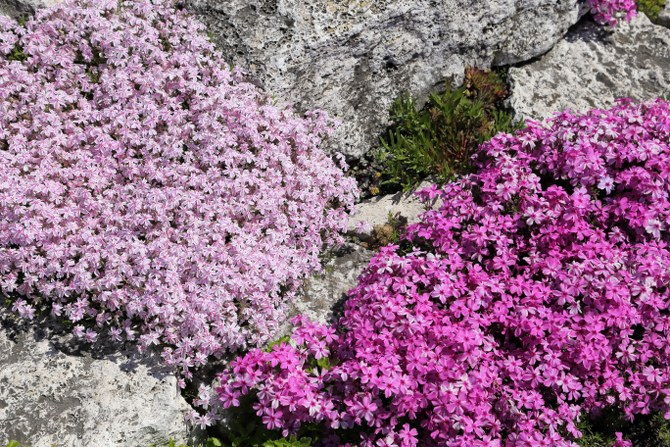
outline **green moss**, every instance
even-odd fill
[[[656,21],[660,13],[665,6],[667,0],[637,0],[638,10],[642,12],[648,16],[652,21]]]
[[[436,177],[438,181],[447,181],[471,170],[471,157],[478,146],[500,132],[511,132],[523,126],[519,123],[514,123],[510,114],[505,111],[502,103],[508,94],[503,77],[499,73],[468,69],[464,85],[459,88],[431,96],[425,108],[418,111],[415,101],[407,95],[401,97],[392,105],[391,116],[394,124],[382,142],[382,147],[377,156],[382,166],[382,184],[409,189],[428,177]]]

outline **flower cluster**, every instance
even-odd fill
[[[419,192],[424,199],[442,201],[439,209],[427,211],[420,222],[409,227],[403,242],[381,249],[350,293],[342,319],[331,328],[300,323],[292,344],[283,344],[268,353],[256,350],[237,360],[219,377],[218,398],[224,407],[237,405],[240,397],[254,391],[258,399],[255,407],[267,426],[294,433],[305,423],[321,423],[328,435],[325,445],[491,447],[569,447],[581,435],[576,424],[582,416],[616,406],[628,417],[658,411],[670,415],[670,103],[659,100],[642,104],[624,100],[610,110],[594,110],[582,115],[564,112],[545,123],[531,122],[515,135],[500,134],[480,147],[477,157],[479,172],[440,188],[434,186]],[[313,359],[330,353],[330,365],[316,366]],[[619,434],[616,446],[631,445]]]
[[[618,25],[623,20],[628,22],[637,14],[637,5],[636,0],[587,0],[595,20],[599,23],[614,26]]]
[[[355,184],[319,146],[333,124],[319,111],[300,118],[286,108],[274,105],[236,69],[230,70],[203,33],[203,26],[163,0],[84,0],[41,11],[24,26],[0,15],[0,293],[13,300],[13,308],[24,317],[32,317],[37,309],[49,309],[55,315],[73,322],[76,334],[93,341],[104,327],[116,338],[136,339],[141,348],[159,345],[167,362],[187,370],[225,352],[265,342],[282,320],[288,303],[304,276],[320,267],[319,254],[325,245],[337,241],[356,196]]]

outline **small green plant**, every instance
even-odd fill
[[[25,53],[23,48],[20,44],[16,44],[7,57],[8,61],[16,61],[21,62],[25,61],[29,58],[28,57]]]
[[[652,21],[656,21],[658,19],[659,15],[665,6],[667,0],[637,0],[638,10],[643,13],[647,15]]]
[[[394,125],[382,141],[382,148],[377,155],[384,168],[382,184],[409,189],[425,178],[434,176],[439,181],[448,181],[471,170],[471,157],[478,146],[500,132],[512,132],[522,127],[523,123],[514,123],[511,115],[504,110],[502,103],[508,93],[503,77],[498,73],[467,69],[464,85],[454,90],[432,95],[425,109],[417,110],[415,101],[407,95],[398,98],[391,108],[391,115]]]

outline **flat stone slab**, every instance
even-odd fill
[[[402,217],[408,225],[417,222],[421,214],[426,210],[426,206],[418,198],[415,194],[416,190],[428,185],[422,184],[423,185],[408,192],[402,192],[395,194],[376,197],[364,201],[356,205],[355,213],[351,217],[348,224],[348,232],[355,235],[366,236],[370,234],[374,227],[385,225],[391,217]]]
[[[566,108],[576,111],[585,111],[592,108],[604,108],[612,106],[617,98],[628,97],[640,100],[646,100],[670,94],[670,29],[654,24],[643,14],[639,14],[632,22],[621,26],[613,32],[588,20],[584,20],[573,29],[550,51],[536,61],[510,69],[511,95],[509,103],[518,117],[544,119]]]

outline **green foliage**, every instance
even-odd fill
[[[666,0],[637,0],[638,10],[642,12],[648,16],[652,21],[656,21],[660,13],[663,9],[666,3]]]
[[[281,344],[290,342],[290,337],[288,336],[284,336],[269,342],[263,349],[263,351],[267,352],[271,352],[275,346],[281,345]]]
[[[468,68],[464,85],[456,89],[432,95],[425,109],[417,110],[415,101],[407,95],[398,98],[391,108],[391,117],[394,123],[383,142],[377,157],[383,166],[382,184],[391,184],[408,190],[427,177],[435,176],[438,181],[448,181],[459,175],[469,172],[471,168],[471,157],[478,146],[500,132],[512,132],[522,127],[523,123],[514,123],[511,115],[504,110],[502,103],[508,93],[501,74]]]
[[[23,47],[18,44],[11,50],[11,51],[7,57],[8,60],[13,61],[17,61],[22,62],[26,60],[28,58],[24,51]]]
[[[637,417],[633,422],[626,421],[620,411],[609,409],[598,417],[585,420],[578,426],[584,436],[576,442],[581,447],[611,447],[614,442],[616,432],[621,432],[625,439],[630,439],[635,447],[670,447],[670,421],[665,420],[660,414],[641,416]]]
[[[204,444],[199,444],[196,446],[191,446],[194,447],[223,447],[223,443],[219,439],[215,438],[208,438]],[[156,445],[155,443],[149,447],[191,447],[185,444],[177,444],[177,442],[173,440],[169,440],[167,444]]]
[[[284,438],[279,431],[268,430],[264,425],[251,406],[256,401],[254,395],[248,395],[240,400],[240,406],[232,409],[228,420],[229,422],[222,437],[222,447],[311,447],[314,439],[318,439],[321,429],[316,426],[308,425],[302,428],[299,436],[292,436],[288,438]]]

